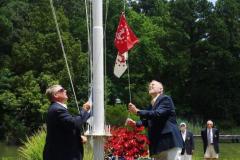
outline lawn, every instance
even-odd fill
[[[240,160],[240,143],[228,143],[224,142],[226,143],[220,143],[220,160]],[[40,155],[42,155],[42,151],[39,151],[39,147],[44,146],[39,142],[43,142],[45,141],[45,137],[40,136],[41,138],[39,139],[39,135],[37,136],[35,135],[34,143],[36,139],[38,141],[37,145],[36,145],[32,143],[26,142],[28,145],[26,152],[27,153],[30,155],[32,155],[29,153],[34,153],[35,157],[39,154]],[[195,139],[195,151],[193,156],[193,160],[203,160],[203,148],[201,140],[200,137],[196,138]],[[85,153],[84,160],[93,160],[93,151],[89,143],[84,145],[84,149]],[[1,155],[0,156],[0,160],[20,160],[20,157],[16,157],[14,158],[12,157],[17,155],[15,154],[9,155],[6,153]],[[36,160],[41,160],[41,158],[29,158],[29,160],[35,159]],[[0,146],[0,151],[4,150],[2,149],[4,148]],[[31,147],[28,146],[30,145]]]
[[[220,150],[219,159],[224,160],[240,160],[240,143],[220,143]],[[201,141],[202,140],[198,138],[196,139],[195,140],[195,152],[193,156],[193,160],[203,160],[203,146]]]
[[[220,143],[220,152],[219,156],[220,156],[219,160],[240,160],[240,143]],[[202,142],[200,138],[196,138],[195,141],[195,151],[192,160],[203,160],[203,149]],[[93,157],[91,147],[90,147],[87,145],[85,145],[85,156],[84,160],[93,160]]]

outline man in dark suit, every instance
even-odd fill
[[[183,146],[181,154],[181,159],[179,160],[192,160],[192,155],[194,151],[194,140],[193,135],[188,129],[187,131],[187,127],[186,123],[182,122],[181,124],[180,122],[180,130],[183,140]]]
[[[208,120],[207,123],[207,127],[203,130],[201,132],[201,136],[203,141],[204,153],[204,158],[207,160],[211,160],[218,159],[219,157],[219,132],[217,128],[213,128],[213,122],[210,120]]]
[[[46,94],[51,103],[51,104],[48,110],[47,118],[46,122],[47,126],[47,130],[46,141],[43,154],[43,160],[83,160],[83,143],[86,142],[86,137],[81,136],[81,132],[82,126],[87,120],[90,116],[89,110],[91,106],[88,102],[84,104],[79,115],[73,117],[68,111],[66,104],[65,104],[68,98],[66,91],[62,86],[58,85],[53,85],[46,90]]]
[[[140,116],[140,121],[136,122],[129,118],[127,124],[132,125],[141,126],[143,125],[148,128],[148,136],[150,143],[149,148],[151,157],[155,158],[158,160],[178,160],[180,155],[183,144],[181,136],[179,130],[177,126],[175,108],[172,100],[170,97],[163,94],[163,87],[161,83],[157,81],[153,80],[149,85],[149,93],[152,98],[151,105],[145,110],[141,110],[137,108],[133,103],[129,103],[129,111],[139,116]]]

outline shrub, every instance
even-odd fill
[[[27,138],[25,142],[22,143],[24,144],[23,146],[19,148],[20,156],[22,158],[29,160],[42,160],[43,158],[43,151],[45,143],[46,134],[46,130],[44,129],[40,129],[40,130],[33,134],[33,136]]]
[[[139,118],[137,116],[132,114],[130,115],[129,114],[128,113],[127,105],[121,104],[115,104],[117,105],[109,106],[109,104],[106,108],[106,120],[107,124],[109,124],[113,126],[122,126],[124,125],[126,120],[128,118],[128,114],[129,116],[131,116],[129,117],[135,120]]]
[[[190,130],[193,134],[198,135],[200,134],[203,127],[202,127],[201,123],[197,121],[198,122],[193,122],[185,120],[186,119],[178,118],[177,121],[179,125],[181,122],[185,122],[187,125],[188,130]]]
[[[20,159],[33,160],[42,160],[43,158],[43,151],[45,143],[46,133],[46,129],[43,128],[39,130],[32,136],[25,139],[27,140],[23,142],[23,146],[19,148],[20,158]],[[93,158],[93,153],[92,148],[90,145],[90,143],[85,144],[87,145],[84,145],[84,159],[87,160],[92,160]],[[89,138],[89,140],[88,142],[91,140]]]

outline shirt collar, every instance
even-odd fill
[[[183,132],[181,131],[182,134],[186,134],[187,131],[186,130]]]
[[[159,93],[158,95],[151,100],[152,107],[154,105],[157,99],[160,95]]]
[[[55,102],[57,103],[64,107],[64,108],[68,109],[67,105],[63,103],[59,102]]]

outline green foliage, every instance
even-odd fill
[[[1,76],[0,81],[2,88],[0,91],[0,95],[1,113],[2,114],[1,119],[1,124],[5,139],[10,143],[14,143],[19,142],[19,138],[25,137],[25,133],[30,134],[31,132],[39,127],[39,123],[42,121],[42,117],[39,111],[40,109],[46,101],[42,93],[38,84],[38,79],[34,77],[33,72],[30,71],[25,74],[21,76],[12,76],[12,73],[5,69],[0,71]]]
[[[26,138],[27,139],[23,142],[23,146],[22,146],[18,149],[19,153],[19,155],[18,159],[31,160],[42,160],[43,158],[43,151],[45,143],[46,134],[46,130],[43,128],[41,128],[31,136]],[[84,145],[84,159],[87,160],[92,160],[93,158],[93,149],[91,145],[90,144],[91,139],[89,139],[87,144]]]
[[[46,133],[45,129],[40,129],[30,137],[27,137],[26,141],[23,142],[23,146],[19,148],[20,157],[27,160],[42,160],[43,158],[43,151],[45,143]]]
[[[201,133],[201,131],[205,126],[202,125],[202,122],[198,121],[196,122],[189,121],[179,118],[177,120],[178,125],[179,124],[183,122],[187,124],[187,129],[193,133],[195,135],[200,135]]]
[[[125,105],[116,105],[112,106],[108,106],[105,108],[106,112],[104,113],[106,113],[105,118],[106,116],[106,123],[114,126],[120,126],[124,125],[125,122],[127,118],[128,113],[127,108],[127,106]]]
[[[127,105],[123,104],[116,104],[112,106],[108,105],[105,109],[106,110],[105,115],[106,119],[106,123],[111,125],[114,126],[123,126],[125,124],[126,120],[128,117],[134,119],[134,120],[138,120],[138,117],[136,115],[130,114],[128,112]]]

